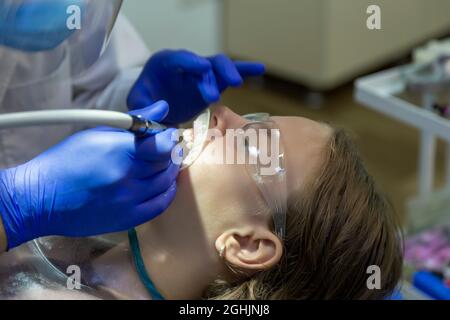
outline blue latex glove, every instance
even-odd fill
[[[128,97],[128,107],[132,110],[148,105],[153,101],[162,99],[167,101],[171,108],[168,116],[165,121],[169,124],[176,125],[190,120],[204,110],[211,104],[219,101],[221,93],[229,87],[240,87],[243,83],[243,78],[250,76],[258,76],[264,74],[265,66],[259,63],[232,61],[225,55],[218,55],[207,59],[185,50],[176,51],[166,50],[155,54],[151,57],[131,91]]]
[[[0,171],[0,211],[7,236],[9,249],[36,238],[51,235],[82,237],[126,230],[150,220],[162,213],[170,204],[176,194],[176,179],[180,168],[171,162],[171,153],[176,142],[172,141],[173,128],[151,137],[139,138],[128,132],[107,128],[98,128],[78,133],[29,162],[16,168]],[[135,113],[155,121],[162,121],[168,112],[168,106],[164,101]]]
[[[6,46],[16,49],[29,52],[34,52],[54,49],[70,36],[74,32],[67,27],[67,20],[69,16],[66,9],[71,5],[77,5],[82,9],[84,6],[84,0],[36,0],[20,2],[6,1],[1,0],[0,3],[0,44]]]

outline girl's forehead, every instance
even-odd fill
[[[324,160],[325,150],[331,137],[333,130],[330,126],[306,118],[298,117],[272,117],[272,120],[279,126],[281,134],[281,140],[284,147],[286,167],[288,178],[288,190],[301,190],[304,185],[313,179]]]

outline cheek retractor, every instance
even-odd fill
[[[191,166],[198,158],[202,152],[208,137],[208,132],[210,124],[211,114],[210,110],[208,109],[195,120],[193,124],[193,129],[185,130],[183,132],[183,140],[182,144],[183,148],[183,154],[184,156],[181,167],[181,171]]]

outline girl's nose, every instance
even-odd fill
[[[212,114],[211,119],[211,129],[216,129],[225,134],[227,129],[235,129],[243,127],[247,121],[242,117],[235,113],[227,107],[223,106],[218,106],[220,107],[216,107]]]

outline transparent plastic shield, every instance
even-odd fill
[[[79,238],[49,237],[37,239],[29,244],[29,249],[33,258],[33,268],[40,267],[36,270],[38,275],[45,276],[45,280],[44,284],[40,283],[44,290],[53,290],[56,297],[61,296],[68,296],[69,299],[77,299],[80,294],[82,299],[126,299],[131,298],[119,291],[106,287],[103,282],[103,277],[109,268],[114,266],[113,262],[109,265],[104,257],[113,253],[117,255],[118,251],[128,254],[128,250],[126,233],[118,233],[88,238]],[[80,287],[75,287],[74,278],[73,276],[78,268],[80,272]],[[97,269],[97,262],[101,259],[102,263],[102,270]],[[70,290],[69,285],[74,286],[77,290]],[[28,278],[32,279],[33,275]]]
[[[10,79],[9,87],[24,86],[45,78],[59,70],[64,62],[69,62],[71,68],[64,68],[65,73],[63,79],[69,80],[73,77],[81,74],[95,63],[104,52],[123,0],[2,0],[0,4],[0,55],[9,57],[15,65],[14,76]]]
[[[102,237],[79,239],[73,239],[57,237],[50,237],[34,241],[5,253],[0,256],[0,300],[82,300],[123,298],[120,294],[106,290],[98,285],[97,273],[92,272],[96,259],[107,252],[124,249],[118,243],[122,242],[119,235],[109,235]],[[70,277],[74,275],[74,266],[80,267],[81,287],[69,287],[74,284]]]

